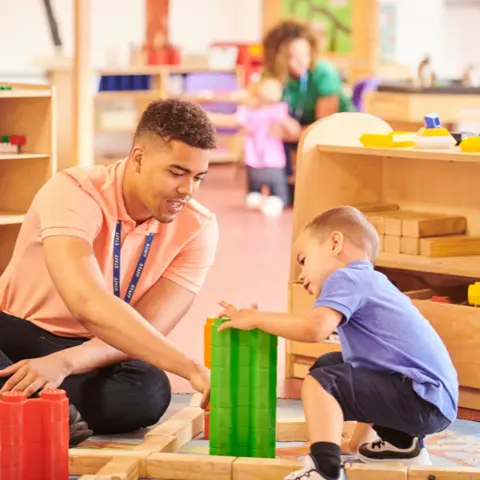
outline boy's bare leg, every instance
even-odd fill
[[[351,438],[344,438],[342,441],[341,448],[342,454],[356,454],[361,444],[373,442],[376,439],[377,435],[370,424],[358,423],[357,424]]]
[[[302,391],[302,400],[304,408],[309,436],[309,440],[312,444],[316,442],[326,442],[341,445],[343,425],[343,414],[340,406],[334,397],[324,390],[320,383],[310,376],[307,376],[304,380]]]

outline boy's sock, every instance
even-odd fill
[[[341,449],[337,444],[326,442],[316,442],[311,445],[311,454],[317,464],[319,471],[326,477],[334,479],[338,478],[340,474],[341,462]]]

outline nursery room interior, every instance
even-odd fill
[[[480,479],[480,188],[480,55],[475,47],[480,17],[479,0],[19,0],[3,2],[0,19],[0,197],[0,480],[262,480],[455,480]],[[370,280],[351,281],[359,264]],[[340,220],[314,220],[336,210]]]

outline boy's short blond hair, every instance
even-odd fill
[[[365,252],[368,256],[370,261],[374,263],[379,251],[379,238],[378,233],[362,212],[351,206],[340,206],[327,210],[319,215],[305,226],[305,230],[310,232],[319,237],[322,241],[328,237],[332,232],[337,231],[341,232],[348,241]]]

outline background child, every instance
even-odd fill
[[[300,128],[299,123],[288,115],[288,104],[280,101],[282,96],[282,84],[275,78],[263,78],[250,85],[246,102],[238,107],[237,116],[237,121],[243,128],[245,135],[245,162],[247,169],[247,181],[248,193],[246,201],[248,207],[261,209],[268,214],[280,213],[289,200],[287,179],[285,170],[286,162],[286,156],[282,138],[286,136],[299,136]],[[262,189],[265,185],[268,189],[270,195],[265,198],[262,194]]]
[[[407,296],[398,290],[384,275],[372,268],[380,245],[377,233],[361,212],[352,207],[338,207],[325,212],[308,224],[295,243],[295,250],[301,269],[300,280],[308,292],[317,298],[312,311],[304,314],[259,312],[253,309],[238,310],[226,302],[220,302],[224,309],[221,314],[231,318],[219,328],[260,329],[285,338],[302,342],[320,342],[336,328],[341,341],[342,353],[330,353],[320,357],[312,367],[303,384],[302,397],[311,445],[309,454],[304,461],[304,468],[289,475],[287,479],[344,479],[340,456],[341,435],[344,420],[371,424],[380,440],[361,445],[357,456],[364,462],[399,461],[405,463],[430,463],[423,442],[423,437],[446,429],[456,417],[458,400],[458,377],[446,348],[436,332]]]

